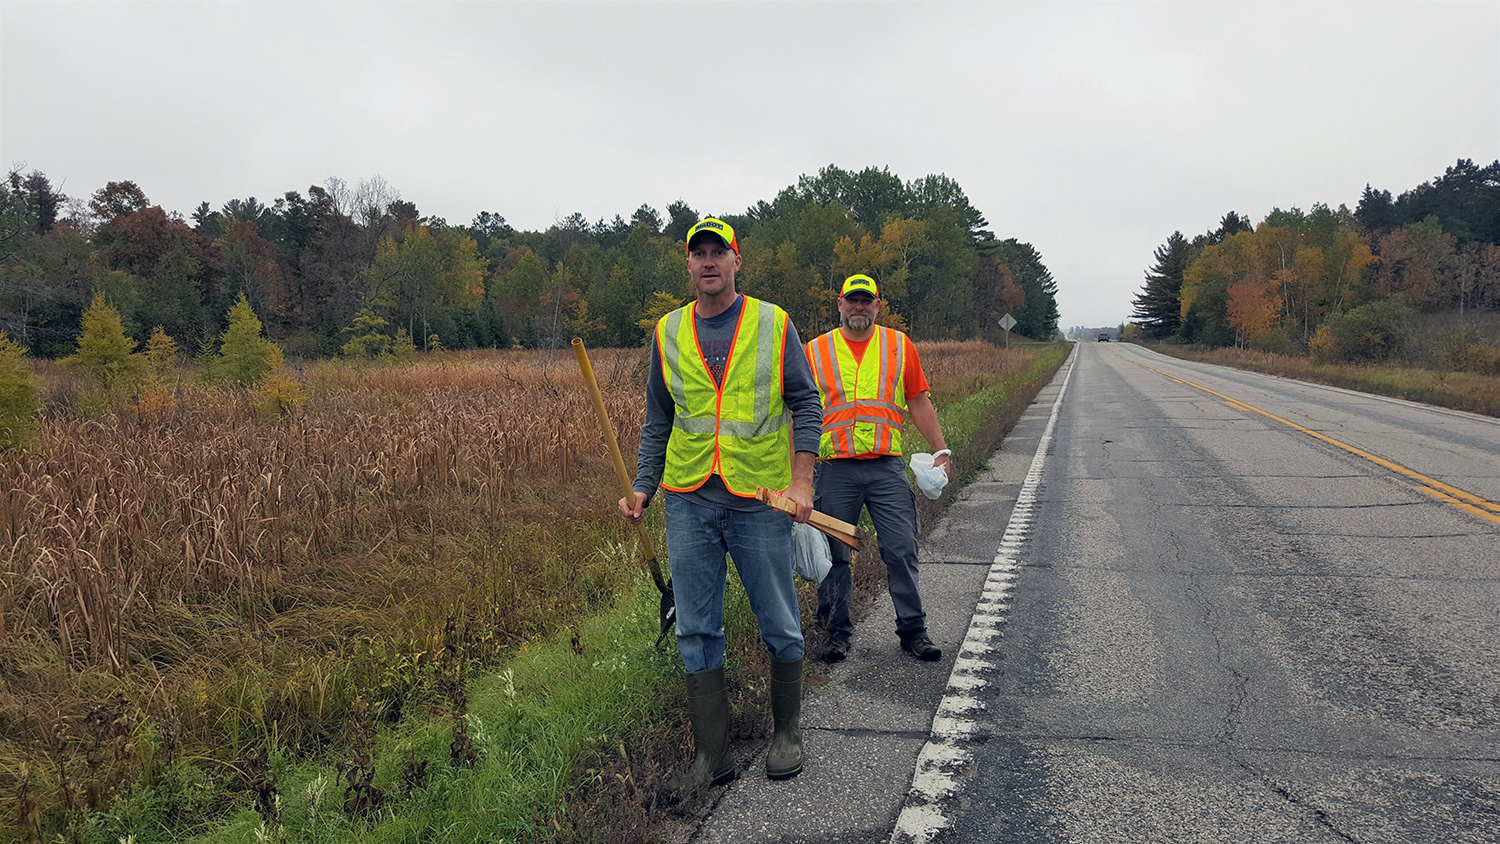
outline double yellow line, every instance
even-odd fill
[[[1358,448],[1198,384],[1136,361],[1128,361],[1177,382],[1203,391],[1220,398],[1235,409],[1259,414],[1381,466],[1416,482],[1416,489],[1438,500],[1459,508],[1483,519],[1500,524],[1500,504],[1460,489]]]

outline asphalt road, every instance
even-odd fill
[[[1177,360],[1124,344],[1084,343],[991,460],[991,468],[924,537],[922,583],[932,637],[946,651],[943,661],[924,665],[899,652],[888,602],[858,628],[850,660],[833,667],[804,703],[807,770],[789,783],[769,783],[752,759],[690,838],[702,842],[1500,842],[1500,504],[1500,421]]]

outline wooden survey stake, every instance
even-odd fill
[[[813,509],[808,522],[813,527],[856,550],[860,550],[862,541],[866,538],[865,533],[856,526]],[[789,515],[795,515],[796,506],[778,493],[761,486],[756,494],[759,500]]]

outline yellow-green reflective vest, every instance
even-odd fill
[[[783,401],[782,366],[789,316],[780,307],[744,295],[739,320],[720,385],[714,382],[698,343],[693,303],[669,313],[657,322],[656,333],[663,377],[675,406],[662,484],[667,489],[682,492],[698,489],[714,472],[720,475],[730,492],[743,497],[755,497],[759,485],[783,492],[790,484],[790,415]]]

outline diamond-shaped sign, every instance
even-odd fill
[[[1007,312],[999,321],[1000,326],[1007,332],[1008,332],[1015,326],[1017,322],[1011,314]]]

